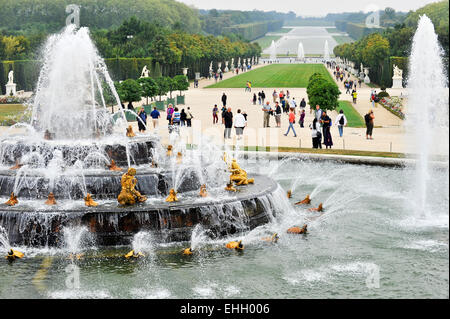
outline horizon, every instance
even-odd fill
[[[389,0],[364,0],[357,3],[349,0],[344,0],[337,6],[333,0],[319,0],[305,4],[301,4],[298,0],[280,0],[276,2],[269,0],[248,0],[246,3],[239,0],[229,0],[226,2],[219,0],[176,0],[199,10],[209,10],[213,9],[222,10],[253,11],[255,10],[268,12],[273,11],[283,13],[294,12],[298,17],[309,18],[322,18],[329,14],[366,12],[371,12],[379,10],[383,10],[387,7],[393,8],[399,12],[405,12],[414,11],[428,4],[439,2],[442,0],[421,0],[399,1],[393,2]],[[340,8],[337,10],[330,9],[336,7]],[[330,10],[324,12],[329,6]]]

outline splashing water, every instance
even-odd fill
[[[78,253],[84,249],[88,245],[89,239],[89,232],[87,228],[82,226],[76,226],[72,227],[64,227],[63,231],[64,241],[64,246],[67,251],[73,254]]]
[[[9,237],[7,232],[4,228],[0,226],[0,245],[4,247],[7,252],[11,247],[9,243]]]
[[[39,78],[32,113],[32,125],[39,131],[49,131],[58,138],[78,139],[91,137],[97,132],[104,135],[111,131],[112,118],[106,108],[101,81],[108,85],[115,98],[118,105],[120,105],[120,101],[108,72],[104,61],[99,55],[95,46],[89,35],[89,30],[84,27],[77,30],[74,25],[69,25],[60,33],[49,36],[43,54],[44,61]]]
[[[444,72],[442,59],[443,51],[439,44],[432,21],[425,15],[419,19],[417,30],[414,36],[409,64],[409,75],[407,87],[409,89],[408,98],[406,126],[407,132],[408,145],[411,145],[411,151],[417,158],[414,182],[410,200],[411,205],[416,217],[429,217],[430,210],[427,206],[430,189],[434,187],[448,190],[448,160],[449,152],[448,105],[448,84]],[[433,178],[434,173],[430,165],[430,157],[439,153],[444,156],[447,163],[447,170],[446,174],[439,173],[440,178]],[[447,178],[442,178],[442,175],[447,175]]]

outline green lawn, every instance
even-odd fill
[[[206,88],[245,88],[247,81],[252,81],[252,88],[303,88],[307,87],[308,81],[311,75],[317,72],[322,74],[331,81],[333,80],[323,64],[273,64],[243,73],[226,80],[220,81],[217,83],[209,86]]]
[[[362,116],[356,111],[351,102],[347,101],[339,101],[339,105],[337,109],[335,110],[338,112],[342,109],[347,119],[347,126],[350,127],[365,127],[365,122]]]
[[[266,36],[262,37],[251,42],[255,42],[258,43],[263,50],[266,48],[270,47],[272,41],[277,41],[282,37],[280,36]]]
[[[26,108],[24,105],[20,104],[0,104],[0,125],[9,125],[16,121],[14,121],[14,119],[19,118],[24,112]]]

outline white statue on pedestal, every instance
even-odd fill
[[[6,85],[6,94],[7,96],[16,95],[16,85],[14,82],[14,73],[12,69],[8,74],[8,81]]]
[[[225,67],[224,72],[229,72],[229,68],[228,65],[229,61],[225,61]]]
[[[393,73],[394,73],[392,78],[393,82],[392,88],[403,88],[403,74],[402,76],[403,70],[399,69],[397,65],[394,64],[393,67]]]
[[[230,67],[233,71],[235,67],[234,66],[234,57],[233,59],[232,57],[231,62],[231,63]]]
[[[397,65],[394,64],[393,67],[394,67],[393,71],[394,75],[394,77],[399,77],[403,78],[402,77],[403,70],[399,69]]]
[[[10,72],[9,70],[8,77],[8,84],[12,84],[14,83],[13,78],[14,80],[14,72],[12,69]]]
[[[144,78],[149,77],[149,71],[147,67],[147,65],[145,65],[142,70],[140,78]]]

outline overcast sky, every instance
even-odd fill
[[[324,16],[328,13],[350,12],[361,11],[374,11],[373,7],[383,9],[386,7],[391,7],[398,11],[404,11],[415,10],[429,3],[436,2],[438,0],[306,0],[216,0],[176,0],[194,6],[199,9],[227,9],[248,11],[255,10],[286,12],[292,11],[301,16]]]

